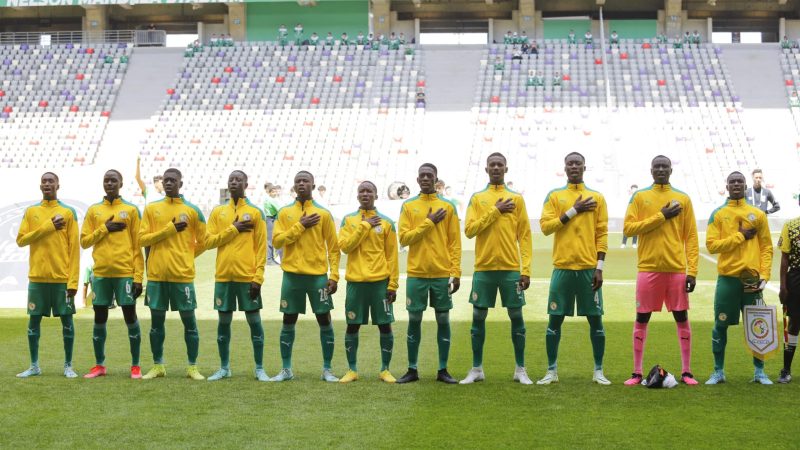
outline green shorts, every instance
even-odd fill
[[[67,296],[67,287],[66,283],[51,283],[29,282],[28,287],[28,306],[27,311],[28,315],[33,315],[50,316],[52,311],[52,316],[63,316],[74,315],[76,311],[74,299]]]
[[[393,307],[387,300],[387,295],[388,279],[375,282],[347,282],[345,306],[347,320],[347,324],[352,324],[367,325],[370,314],[374,325],[386,325],[394,322]]]
[[[191,311],[197,309],[197,304],[194,283],[188,283],[157,281],[149,281],[147,285],[145,301],[145,305],[150,307],[151,310],[164,311]]]
[[[742,310],[747,305],[753,305],[763,298],[763,292],[751,293],[744,293],[742,283],[738,277],[723,276],[719,276],[717,280],[714,301],[714,309],[715,325],[735,325],[739,323]]]
[[[524,293],[519,287],[520,271],[480,271],[473,274],[472,291],[470,297],[470,303],[479,308],[495,308],[497,293],[499,289],[502,306],[508,308],[520,308],[526,304],[525,300]]]
[[[602,288],[595,291],[591,288],[595,269],[575,270],[553,269],[549,291],[548,311],[549,315],[558,315],[573,316],[575,312],[575,305],[577,301],[577,316],[603,316],[603,305]]]
[[[238,311],[256,311],[262,309],[262,299],[260,295],[256,299],[251,299],[249,292],[251,283],[243,282],[215,282],[214,299],[214,309],[218,311],[229,312]]]
[[[119,306],[129,306],[137,304],[132,294],[133,286],[133,278],[120,278],[94,277],[92,284],[92,289],[95,293],[95,297],[92,302],[93,306],[103,306],[107,307],[112,306],[115,300]]]
[[[453,308],[452,298],[449,292],[449,278],[428,278],[408,277],[406,288],[407,295],[406,304],[406,310],[412,312],[424,312],[429,304],[436,311],[448,311]]]
[[[281,289],[280,312],[286,314],[305,314],[306,310],[306,297],[310,301],[312,312],[317,315],[326,314],[333,309],[333,298],[328,294],[327,287],[328,279],[326,275],[307,275],[284,272],[283,276]]]

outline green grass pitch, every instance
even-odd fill
[[[753,369],[744,347],[741,326],[730,329],[726,367],[729,383],[719,386],[679,387],[668,391],[622,386],[631,371],[631,333],[634,310],[635,249],[618,250],[619,235],[611,235],[605,274],[606,375],[615,383],[608,387],[591,384],[592,357],[586,322],[581,318],[568,319],[564,325],[559,362],[560,384],[551,386],[522,386],[511,381],[514,365],[508,320],[502,308],[490,311],[484,361],[487,381],[470,386],[446,386],[434,382],[437,357],[433,316],[426,313],[419,364],[422,381],[412,385],[386,385],[378,381],[379,355],[377,329],[363,326],[358,358],[361,380],[349,385],[329,385],[319,380],[321,361],[317,324],[308,316],[298,324],[294,363],[297,380],[286,383],[259,383],[252,378],[253,363],[248,330],[241,313],[237,313],[232,344],[233,379],[212,383],[184,379],[185,353],[181,325],[176,313],[169,314],[166,346],[167,378],[150,381],[128,379],[129,356],[126,330],[119,310],[112,311],[108,327],[107,360],[110,376],[95,380],[66,380],[60,375],[63,356],[58,319],[43,320],[40,358],[44,375],[21,381],[12,376],[28,366],[25,311],[0,310],[0,408],[2,412],[1,447],[135,447],[258,448],[299,447],[426,448],[613,447],[617,448],[668,447],[787,447],[782,433],[793,429],[790,420],[799,392],[798,383],[769,387],[749,384]],[[544,340],[551,240],[535,235],[534,283],[528,291],[526,364],[532,379],[542,376],[546,367]],[[715,266],[701,258],[698,288],[691,298],[694,373],[702,383],[713,369],[710,342]],[[472,260],[471,241],[465,241],[463,288],[455,295],[450,370],[455,377],[463,378],[471,364],[469,290]],[[214,253],[199,257],[197,284],[201,340],[199,367],[207,375],[217,368],[216,317],[211,304]],[[645,353],[645,369],[659,362],[675,373],[680,371],[678,344],[671,314],[653,315]],[[277,305],[281,270],[270,266],[264,288],[265,366],[271,376],[281,366],[277,347],[280,319]],[[83,375],[94,363],[91,344],[92,312],[82,309],[76,319],[75,368]],[[399,377],[406,370],[406,315],[401,301],[396,308],[395,345],[392,372]],[[345,372],[343,282],[333,310],[337,343],[333,370],[340,375]],[[145,371],[152,365],[147,337],[142,342],[142,364]],[[778,357],[766,364],[773,382],[781,365]],[[149,328],[149,311],[139,307],[144,336]],[[777,304],[776,294],[767,292],[767,303]],[[397,298],[405,299],[403,282]]]

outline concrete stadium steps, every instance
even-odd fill
[[[425,64],[426,78],[426,108],[428,112],[443,111],[468,111],[472,105],[472,98],[477,86],[477,79],[476,74],[480,67],[481,56],[485,51],[486,46],[424,46],[426,54]]]
[[[183,64],[183,48],[157,48],[139,47],[134,50],[125,80],[118,95],[111,121],[120,120],[149,119],[152,115],[156,114],[165,98],[165,91],[174,83],[175,75]]]
[[[787,102],[779,59],[779,50],[777,45],[745,44],[720,45],[723,51],[720,57],[729,70],[729,75],[744,108],[786,108]]]

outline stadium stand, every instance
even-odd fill
[[[143,172],[158,173],[171,166],[179,167],[186,175],[212,181],[202,186],[194,184],[186,192],[187,197],[208,200],[207,208],[214,205],[229,170],[241,167],[256,173],[288,179],[296,171],[303,169],[318,173],[318,184],[324,182],[333,196],[328,201],[334,204],[352,197],[352,189],[359,180],[370,177],[385,185],[408,172],[408,155],[416,153],[425,106],[416,102],[416,91],[426,85],[420,52],[371,50],[353,46],[318,49],[294,46],[282,48],[267,42],[237,42],[233,48],[207,48],[186,59],[173,87],[167,91],[165,101],[140,142]]]
[[[87,165],[93,163],[119,88],[123,80],[131,52],[129,44],[90,44],[89,45],[69,44],[45,47],[25,44],[0,47],[0,167],[11,168],[43,167],[56,168]]]

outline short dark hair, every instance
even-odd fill
[[[179,179],[182,179],[182,174],[179,169],[175,168],[168,168],[164,173],[165,175],[170,172],[174,173],[177,175]]]
[[[295,178],[300,175],[302,174],[306,174],[311,177],[312,181],[314,181],[314,175],[310,172],[306,170],[301,170],[296,173]]]
[[[763,173],[762,169],[758,168],[757,168],[752,171],[752,175],[756,175],[754,174],[759,173],[763,174]]]
[[[738,171],[734,171],[730,173],[726,179],[726,181],[732,177],[732,176],[737,175],[741,175],[744,179],[745,175]]]
[[[113,172],[117,174],[121,182],[122,180],[123,182],[123,178],[122,173],[115,169],[110,169],[106,171],[109,172]]]
[[[638,185],[637,184],[633,184],[629,187],[632,189],[638,189]]]
[[[269,190],[274,189],[275,186],[271,183],[269,182],[265,182],[264,186],[265,190]]]
[[[428,167],[432,169],[437,176],[438,176],[438,170],[436,166],[434,164],[430,163],[424,163],[419,167],[418,171],[422,169],[424,167]]]
[[[670,158],[664,155],[657,155],[651,160],[651,164],[657,159],[662,158],[666,159],[670,162],[670,166],[672,162]]]
[[[245,180],[248,180],[248,176],[243,170],[235,169],[237,170],[233,170],[229,176],[236,172],[241,173],[244,177]]]
[[[585,156],[580,153],[574,151],[567,154],[564,159],[564,160],[566,164],[566,160],[571,156],[575,155],[579,156],[584,163],[586,162]]]
[[[44,176],[49,174],[53,176],[56,180],[58,182],[60,181],[58,175],[53,172],[48,171],[48,172],[43,173],[40,178],[43,178]]]
[[[497,157],[501,157],[506,164],[507,162],[506,156],[499,152],[494,152],[487,156],[487,163],[490,158],[497,156]]]
[[[378,190],[376,185],[372,181],[366,180],[365,180],[360,183],[360,184],[364,184],[367,183],[371,185],[376,194],[377,194]]]

